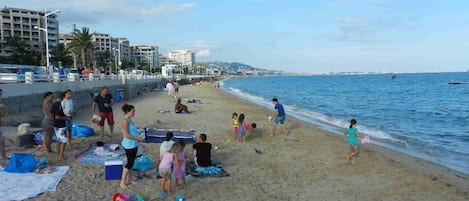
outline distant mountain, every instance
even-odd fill
[[[211,62],[200,62],[196,63],[196,65],[200,65],[205,67],[209,69],[217,69],[221,71],[228,72],[235,72],[239,70],[248,70],[246,71],[253,70],[263,70],[265,69],[256,68],[249,65],[237,62],[226,62],[218,61],[215,61]]]

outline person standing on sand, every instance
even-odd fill
[[[98,95],[94,98],[94,102],[92,104],[92,112],[95,116],[96,114],[95,109],[96,105],[98,105],[99,115],[101,117],[101,121],[97,123],[100,127],[100,131],[101,137],[105,138],[104,137],[104,122],[106,119],[110,129],[110,133],[112,137],[113,133],[113,127],[114,123],[112,105],[114,104],[114,100],[111,94],[108,93],[108,91],[107,87],[103,87],[101,90],[99,95]]]
[[[4,160],[8,159],[7,155],[6,155],[5,138],[3,135],[3,131],[2,126],[1,119],[3,115],[3,112],[0,116],[0,149],[2,160]],[[0,102],[0,109],[3,109],[5,106],[6,105],[2,102]],[[4,90],[0,89],[0,98],[2,97],[3,91]]]
[[[54,131],[53,124],[53,120],[51,112],[52,102],[53,93],[49,91],[44,94],[42,106],[43,116],[42,124],[43,132],[43,145],[46,153],[48,153],[52,152],[51,146],[52,134]]]
[[[271,120],[273,120],[272,132],[271,136],[274,136],[276,132],[277,126],[280,124],[282,127],[283,135],[286,136],[285,115],[286,116],[284,109],[282,104],[279,103],[277,98],[273,98],[272,101],[272,102],[274,106],[274,111],[275,109],[274,115],[273,115]]]
[[[344,133],[345,136],[347,136],[346,143],[350,146],[351,150],[351,153],[346,155],[346,161],[344,162],[348,163],[351,161],[352,164],[355,164],[355,158],[359,151],[358,148],[358,137],[360,137],[360,135],[356,127],[357,121],[354,119],[352,119],[349,127]]]
[[[168,92],[168,95],[172,96],[174,89],[174,85],[173,87],[172,81],[168,81],[167,85],[166,83],[166,88]]]
[[[160,148],[160,159],[161,161],[164,154],[164,153],[168,152],[172,145],[175,144],[175,141],[173,140],[174,136],[175,135],[171,132],[167,132],[165,141],[161,143]]]
[[[70,119],[68,120],[67,121],[67,129],[68,141],[68,145],[71,146],[71,141],[72,137],[71,133],[72,129],[72,118],[74,111],[73,104],[73,100],[71,99],[72,95],[72,93],[70,89],[69,89],[65,91],[65,97],[63,100],[61,104],[63,108],[65,115]]]
[[[243,142],[245,142],[246,130],[245,125],[244,127],[245,121],[245,115],[242,113],[241,113],[238,118],[238,123],[237,138],[240,143],[242,139]]]
[[[70,119],[64,113],[61,103],[64,98],[65,94],[63,92],[59,92],[57,95],[56,99],[53,103],[52,105],[51,112],[53,120],[53,124],[55,132],[56,137],[58,142],[57,150],[58,160],[63,160],[64,158],[64,154],[65,146],[68,141],[67,133],[68,127],[67,129],[67,124],[66,122]]]
[[[237,140],[237,139],[236,135],[237,137],[238,125],[238,115],[235,111],[232,115],[232,135],[233,141],[236,140]]]
[[[139,136],[137,128],[132,119],[135,115],[135,107],[132,105],[125,104],[121,107],[124,113],[124,117],[121,122],[123,137],[121,144],[125,151],[127,158],[127,163],[123,169],[120,185],[121,189],[126,189],[128,184],[135,183],[137,182],[131,182],[131,178],[130,171],[133,167],[138,150],[138,142],[144,142],[143,138]]]

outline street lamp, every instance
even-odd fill
[[[120,46],[119,49],[115,48],[112,48],[113,51],[114,49],[114,57],[116,69],[116,74],[118,75],[119,73],[118,72],[120,68],[119,67],[121,62],[120,59]],[[118,53],[118,55],[115,54]],[[112,72],[111,70],[110,73]]]
[[[50,67],[49,54],[48,36],[48,16],[55,14],[60,12],[60,10],[56,10],[54,11],[48,12],[44,14],[45,22],[45,28],[37,27],[39,26],[34,26],[34,28],[45,32],[46,48],[46,64],[48,69]]]

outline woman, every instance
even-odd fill
[[[126,189],[127,185],[131,183],[130,181],[131,177],[129,172],[132,168],[134,164],[137,153],[138,147],[138,142],[142,142],[145,140],[138,135],[138,130],[132,119],[135,115],[135,108],[133,105],[125,104],[121,107],[124,113],[124,117],[121,122],[121,124],[123,135],[123,139],[121,144],[125,151],[127,158],[127,163],[124,168],[122,174],[120,185],[121,189]],[[134,183],[136,182],[131,182]]]
[[[43,145],[45,149],[45,152],[48,153],[52,152],[51,147],[51,141],[53,129],[53,119],[51,114],[52,98],[53,93],[49,91],[44,94],[42,106],[43,115],[42,126],[44,132]]]

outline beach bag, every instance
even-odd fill
[[[370,139],[369,136],[365,136],[361,141],[362,144],[369,144],[370,143]]]
[[[138,156],[136,158],[133,166],[132,169],[138,171],[148,171],[152,169],[153,167],[152,162],[150,158],[147,154],[142,154],[144,155]]]
[[[75,122],[72,126],[72,136],[77,137],[89,137],[93,135],[94,134],[94,130],[90,127],[82,125],[80,125],[76,123]]]
[[[25,153],[14,153],[10,158],[9,162],[7,165],[4,170],[7,172],[14,173],[24,173],[33,172],[36,167],[37,162],[33,154]]]

